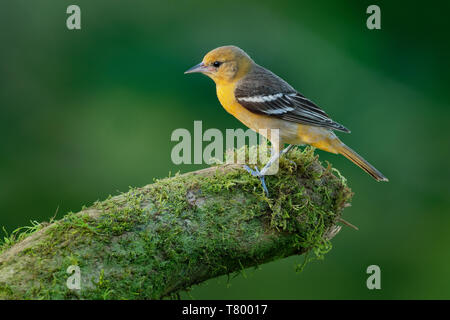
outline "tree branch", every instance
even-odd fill
[[[77,213],[69,213],[59,221],[38,225],[19,236],[11,237],[0,248],[0,299],[74,299],[158,299],[171,296],[205,280],[285,257],[310,251],[320,256],[331,248],[329,240],[340,230],[338,223],[343,209],[353,195],[344,180],[334,169],[322,167],[311,147],[304,151],[294,150],[280,162],[280,173],[266,178],[271,198],[265,196],[258,179],[250,175],[238,165],[222,165],[161,180],[141,188],[134,188],[127,192],[95,204]],[[80,289],[69,289],[65,283],[71,275],[67,273],[68,266],[78,266],[80,271]]]

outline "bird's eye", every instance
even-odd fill
[[[214,67],[218,68],[222,63],[223,62],[215,61],[213,64]]]

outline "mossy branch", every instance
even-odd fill
[[[343,177],[330,167],[323,168],[311,147],[303,151],[293,150],[286,159],[281,160],[279,174],[266,178],[271,198],[265,196],[258,179],[251,176],[238,165],[222,165],[157,181],[142,188],[133,188],[128,192],[94,204],[78,213],[70,213],[58,221],[47,224],[40,224],[14,241],[10,239],[0,247],[0,299],[157,299],[174,296],[179,292],[208,279],[285,257],[310,251],[319,257],[331,248],[329,240],[340,230],[338,224],[342,212],[352,195]],[[80,267],[81,289],[69,289],[66,284],[69,275],[66,270],[72,265]]]

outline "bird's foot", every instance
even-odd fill
[[[245,165],[244,166],[244,167],[251,175],[259,178],[261,182],[262,186],[267,197],[269,196],[269,194],[265,181],[265,176],[262,174],[261,173],[257,167],[255,165],[255,169],[251,169],[249,166]]]

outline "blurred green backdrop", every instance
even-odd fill
[[[3,0],[0,4],[0,225],[11,231],[34,220],[48,220],[58,211],[57,217],[112,194],[128,190],[128,186],[142,186],[171,172],[195,170],[203,166],[174,166],[170,160],[171,132],[177,128],[193,129],[193,120],[203,120],[203,129],[244,127],[219,106],[212,81],[203,76],[184,76],[183,71],[200,61],[206,52],[220,45],[233,44],[245,49],[256,62],[272,70],[321,106],[336,120],[352,130],[351,135],[339,134],[345,142],[364,156],[390,178],[390,183],[377,183],[345,158],[318,151],[322,160],[328,160],[346,176],[355,194],[352,207],[345,210],[344,217],[359,227],[360,231],[345,228],[333,241],[334,248],[323,260],[309,264],[301,274],[295,274],[294,267],[303,257],[294,257],[261,266],[259,270],[249,270],[228,282],[224,276],[196,287],[182,298],[240,299],[393,298],[450,298],[450,255],[449,132],[450,69],[449,54],[449,2],[379,1],[225,1],[89,1]],[[82,31],[69,31],[66,27],[66,7],[71,4],[80,5],[82,14]],[[368,4],[378,4],[381,9],[382,29],[370,31],[365,27]],[[381,267],[381,290],[371,291],[366,288],[366,267],[374,263]]]

